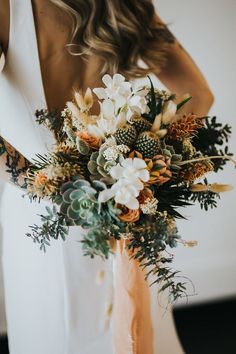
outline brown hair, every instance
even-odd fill
[[[68,43],[68,50],[73,55],[81,55],[86,61],[86,56],[95,55],[99,56],[103,58],[104,64],[102,70],[102,74],[108,73],[112,75],[117,72],[123,74],[126,78],[133,77],[142,77],[151,72],[160,70],[165,61],[165,57],[169,43],[173,40],[165,25],[157,20],[154,6],[151,0],[68,0],[64,1],[60,0],[50,0],[69,14],[73,20],[74,24],[72,34],[71,43]],[[146,65],[145,67],[139,65],[138,60],[142,59]],[[168,31],[169,36],[165,37]]]

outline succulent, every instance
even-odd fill
[[[111,184],[115,182],[109,174],[109,170],[117,163],[114,161],[107,161],[103,155],[104,151],[108,148],[104,146],[105,147],[101,147],[99,151],[93,152],[90,157],[87,167],[92,176],[91,177],[92,180],[99,180],[107,184]]]
[[[164,156],[166,161],[168,161],[168,165],[171,171],[174,172],[179,172],[179,171],[181,168],[179,163],[182,161],[182,155],[180,154],[176,154],[175,150],[174,150],[173,146],[169,145],[166,145],[165,142],[162,141],[160,150],[160,154]]]
[[[145,131],[150,131],[152,126],[152,124],[146,119],[144,117],[135,115],[135,116],[132,117],[131,123],[135,128],[137,133],[139,134]]]
[[[135,128],[132,124],[126,123],[121,127],[117,129],[115,134],[114,136],[118,145],[121,144],[127,145],[128,147],[132,147],[137,137],[137,132]]]
[[[162,155],[157,155],[152,159],[146,159],[145,162],[147,163],[148,169],[150,173],[150,180],[147,182],[150,184],[156,184],[160,185],[167,182],[171,179],[172,175],[172,173],[170,169],[170,160],[164,156]]]
[[[91,151],[91,149],[88,143],[81,139],[82,138],[76,137],[76,145],[78,150],[80,154],[85,155],[89,155]]]
[[[145,158],[151,158],[157,154],[159,152],[160,148],[160,141],[158,137],[154,133],[150,132],[142,132],[138,137],[135,144],[135,150],[139,151],[143,156]]]
[[[63,184],[60,191],[62,197],[60,205],[60,213],[65,216],[68,225],[79,225],[85,228],[89,228],[95,226],[99,221],[99,204],[97,198],[98,188],[103,189],[105,188],[105,185],[98,181],[92,186],[89,182],[82,179],[79,177],[73,180]],[[94,188],[96,185],[97,189]]]

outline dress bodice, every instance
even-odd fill
[[[34,116],[36,109],[46,108],[46,102],[41,73],[36,34],[34,19],[31,0],[26,0],[22,1],[16,0],[10,0],[10,23],[9,46],[5,66],[0,77],[0,95],[1,99],[0,108],[0,135],[26,157],[31,161],[38,153],[43,154],[47,152],[49,147],[53,144],[54,138],[48,130],[37,123]]]

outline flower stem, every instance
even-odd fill
[[[191,163],[201,161],[215,159],[225,159],[231,161],[235,166],[236,169],[236,160],[234,160],[231,156],[227,155],[219,155],[221,156],[217,155],[219,156],[210,156],[197,158],[193,159],[180,162],[179,163],[180,167],[181,166]]]

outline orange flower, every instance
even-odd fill
[[[123,205],[117,204],[117,208],[121,209],[122,211],[122,212],[119,216],[120,220],[124,222],[134,222],[138,220],[139,220],[140,214],[140,210],[138,209],[135,210],[129,209]]]
[[[48,179],[46,175],[42,172],[38,172],[36,175],[34,183],[33,183],[36,188],[42,187],[45,186],[48,181]]]
[[[101,140],[99,138],[89,134],[87,131],[80,131],[76,133],[77,136],[88,144],[91,148],[96,149],[98,149],[101,143]]]

